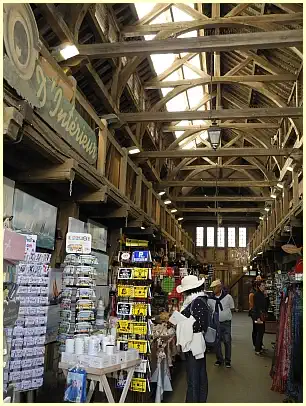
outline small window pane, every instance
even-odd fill
[[[214,237],[214,227],[207,227],[207,247],[213,247],[215,246]]]
[[[224,248],[225,244],[225,231],[224,227],[218,227],[217,234],[217,247]]]
[[[196,246],[199,247],[203,247],[204,245],[204,227],[196,227]]]
[[[244,226],[243,228],[239,228],[239,247],[241,248],[245,248],[246,246],[246,229]]]
[[[236,243],[235,238],[236,238],[235,233],[235,227],[229,227],[228,230],[228,247],[230,248],[234,248],[236,247]]]

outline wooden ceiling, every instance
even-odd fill
[[[150,13],[139,20],[134,3],[98,4],[38,4],[31,4],[43,43],[50,51],[65,42],[75,43],[79,50],[79,55],[61,63],[62,69],[76,78],[78,87],[100,116],[111,113],[117,114],[122,125],[115,133],[117,140],[125,147],[137,145],[143,151],[135,158],[140,165],[148,158],[158,175],[156,189],[165,190],[179,212],[189,214],[188,218],[211,217],[211,213],[220,213],[223,219],[236,213],[247,218],[261,213],[277,183],[285,179],[287,165],[301,160],[302,134],[302,54],[303,4],[282,4],[262,3],[218,4],[202,3],[190,4],[170,3],[156,4]],[[205,128],[194,125],[180,127],[183,133],[177,140],[174,134],[174,127],[180,120],[215,119],[222,128],[222,145],[214,154],[207,140],[203,139],[197,150],[181,150],[179,142],[195,139]],[[180,93],[200,84],[205,90],[203,104],[206,111],[167,112],[166,103]],[[163,74],[156,76],[149,54],[177,53],[176,62]],[[175,6],[192,17],[192,21],[155,24],[153,19]],[[184,64],[198,73],[199,79],[167,81],[167,76]],[[143,109],[139,108],[128,82],[136,72],[138,89],[144,98]],[[201,70],[190,65],[191,56],[197,54],[201,56]],[[182,34],[196,29],[198,34],[196,38],[176,38]],[[153,137],[148,126],[157,123],[157,137]],[[163,97],[161,91],[162,87],[173,87],[172,91]],[[145,41],[144,35],[157,34],[153,41]]]

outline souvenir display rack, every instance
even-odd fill
[[[86,255],[82,254],[68,254],[65,258],[62,279],[62,297],[60,307],[60,321],[58,335],[58,340],[60,343],[60,352],[65,351],[65,343],[67,338],[72,338],[76,335],[84,336],[92,333],[95,327],[96,307],[96,294],[95,290],[96,286],[96,271],[95,266],[99,264],[96,257],[90,254]]]
[[[152,261],[150,251],[138,251],[143,248],[139,246],[131,251],[120,252],[118,257],[120,265],[118,269],[117,286],[117,323],[116,328],[118,345],[122,347],[134,348],[139,351],[142,362],[136,369],[131,383],[130,390],[138,393],[134,400],[144,401],[150,392],[150,359],[152,333],[151,328],[151,305]],[[126,379],[126,373],[122,370],[117,377],[116,388],[122,389]],[[145,242],[142,243],[147,246]]]
[[[8,381],[12,384],[17,392],[22,392],[37,389],[43,385],[45,343],[47,324],[48,296],[49,272],[49,266],[51,254],[34,252],[26,254],[24,261],[20,262],[16,267],[17,281],[18,289],[16,299],[20,304],[18,318],[12,331],[11,352],[9,367]]]

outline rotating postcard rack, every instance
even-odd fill
[[[97,258],[91,254],[91,236],[88,234],[67,233],[66,250],[67,254],[63,263],[62,289],[60,309],[60,321],[58,335],[58,340],[60,343],[60,351],[65,351],[65,343],[67,338],[72,338],[76,335],[84,336],[91,334],[95,327],[96,301],[96,266],[99,264]]]
[[[151,293],[152,271],[152,260],[150,250],[138,250],[147,247],[148,243],[144,241],[139,243],[137,249],[133,248],[133,250],[119,253],[119,260],[120,266],[118,270],[117,299],[117,339],[120,343],[121,347],[135,348],[139,351],[142,362],[136,369],[130,388],[131,391],[139,393],[133,397],[135,401],[146,401],[150,392],[150,371],[151,373],[149,358],[151,352],[150,339],[152,334],[151,323]],[[122,371],[118,377],[116,385],[119,389],[123,387],[126,377]]]

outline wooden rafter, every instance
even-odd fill
[[[284,149],[269,148],[271,149],[263,148],[222,148],[217,150],[201,148],[198,148],[194,150],[175,150],[153,151],[145,151],[140,153],[135,156],[140,159],[166,158],[170,158],[201,157],[243,157],[252,157],[261,156],[265,157],[272,156],[294,156],[298,157],[302,155],[302,151],[298,149],[292,149],[288,148]]]
[[[273,14],[261,16],[244,16],[222,17],[215,17],[208,19],[200,19],[182,22],[174,22],[157,24],[143,25],[133,25],[124,27],[122,31],[125,37],[131,37],[156,34],[163,30],[180,30],[180,34],[194,30],[227,27],[239,26],[243,25],[257,27],[261,23],[288,24],[296,22],[303,22],[303,13],[299,13],[281,14]],[[249,7],[249,4],[246,3],[242,5]]]
[[[79,45],[79,57],[86,57],[94,59],[119,57],[146,56],[150,54],[160,54],[190,52],[215,52],[236,50],[243,49],[265,49],[282,48],[296,46],[301,46],[303,42],[303,30],[293,30],[289,31],[278,31],[241,34],[233,34],[204,37],[157,40],[145,41],[140,41],[120,42],[99,44]]]
[[[246,188],[255,187],[261,188],[266,187],[272,187],[277,185],[278,181],[252,181],[244,179],[236,179],[234,180],[218,180],[218,187],[248,187]],[[178,187],[216,187],[216,180],[187,180],[189,181],[181,180],[175,181],[163,181],[159,183],[159,188]]]
[[[269,197],[255,196],[189,196],[179,197],[171,196],[171,200],[178,202],[216,202],[214,201],[221,202],[260,202],[273,201],[273,198]]]
[[[211,213],[215,212],[220,213],[260,213],[264,208],[265,207],[251,208],[247,207],[231,208],[202,208],[194,207],[192,208],[181,208],[177,209],[181,212],[192,213]]]
[[[207,111],[190,111],[168,112],[150,112],[128,113],[120,113],[119,118],[124,122],[152,122],[156,121],[165,122],[170,122],[179,120],[196,120],[219,119],[223,120],[228,119],[243,119],[247,118],[252,119],[258,119],[268,117],[282,118],[283,117],[301,117],[303,113],[303,109],[299,107],[281,107],[277,108],[256,108],[234,109],[226,109],[218,111],[213,110]]]
[[[279,124],[269,123],[221,123],[220,122],[219,127],[223,128],[234,129],[238,129],[244,131],[248,131],[254,129],[272,129],[274,130],[279,128]],[[163,132],[183,131],[192,130],[201,130],[203,131],[208,129],[210,127],[207,125],[199,125],[179,126],[175,126],[172,125],[168,126],[164,126],[163,128]]]

